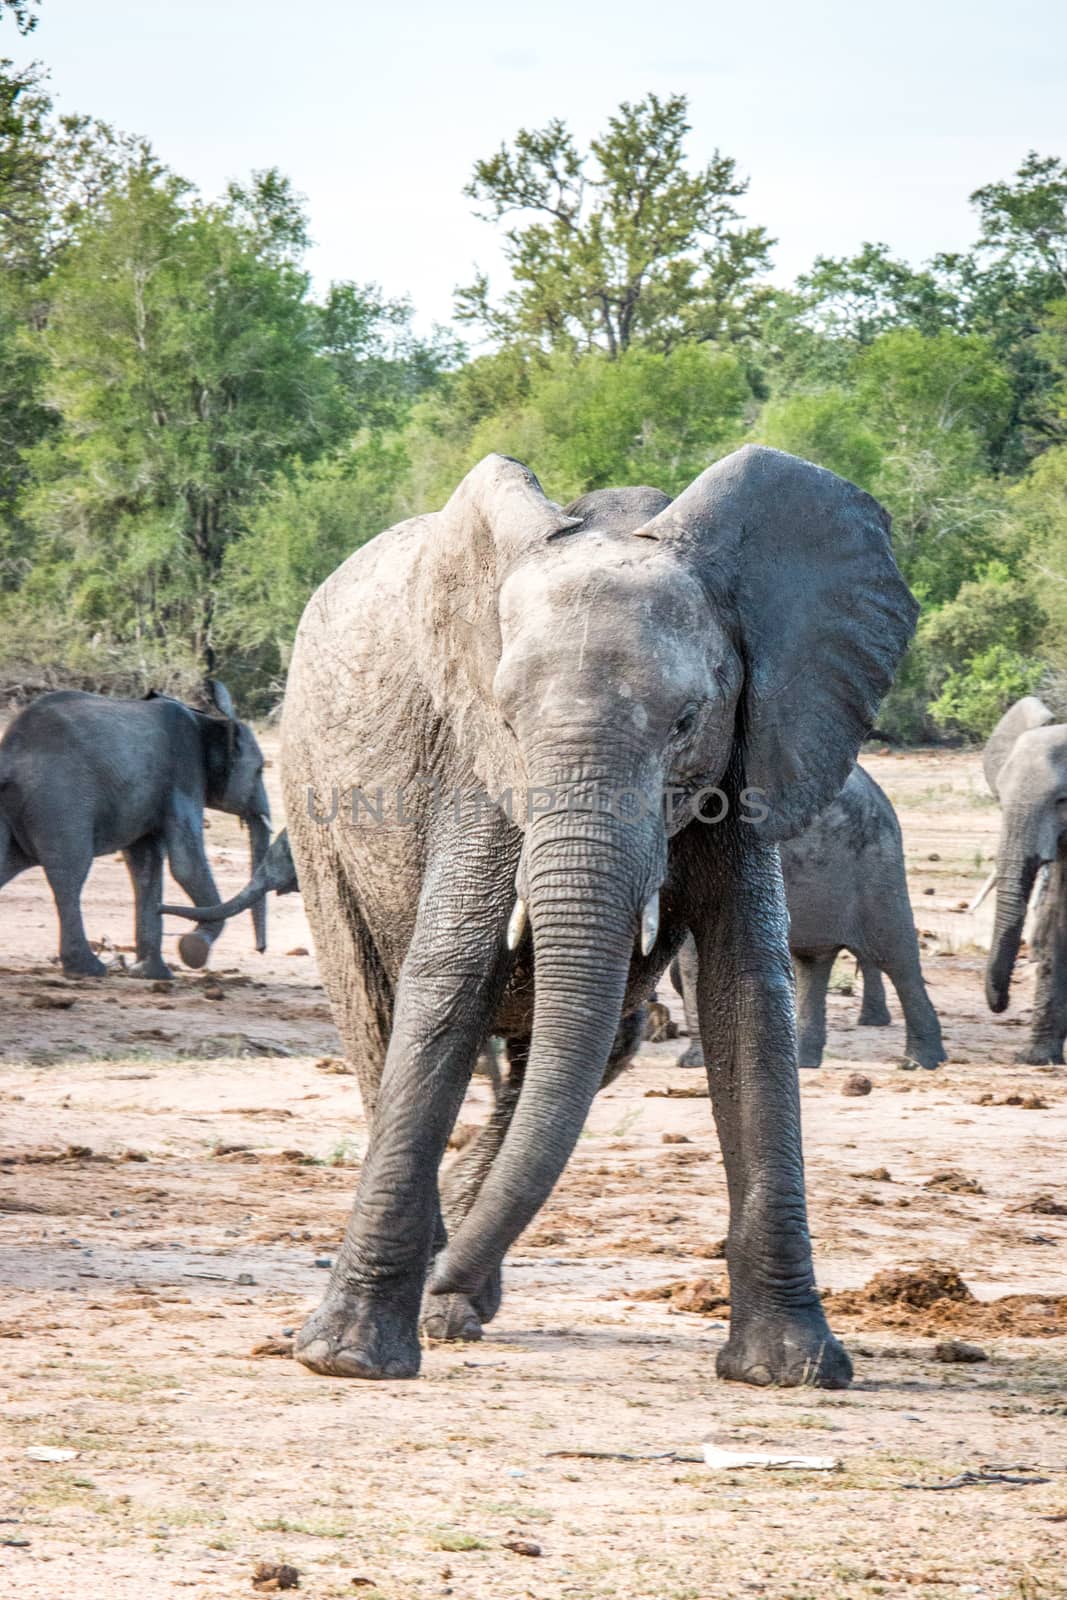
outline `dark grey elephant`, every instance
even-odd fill
[[[519,462],[490,456],[471,472],[441,512],[396,526],[355,553],[310,600],[296,637],[283,715],[283,767],[289,835],[325,985],[372,1124],[351,1220],[324,1300],[297,1336],[297,1358],[318,1372],[365,1378],[412,1376],[419,1368],[418,1319],[428,1269],[430,1295],[465,1307],[462,1320],[491,1314],[502,1255],[552,1192],[611,1059],[621,1020],[634,1014],[692,927],[699,952],[698,1005],[730,1195],[731,1335],[717,1362],[721,1375],[756,1382],[847,1383],[851,1364],[827,1326],[813,1275],[804,1195],[787,922],[776,843],[803,830],[843,785],[912,629],[917,609],[893,562],[885,512],[853,485],[779,452],[748,447],[708,470],[673,503],[654,490],[598,491],[561,512]],[[478,1050],[491,1033],[528,1047],[522,1091],[496,1161],[446,1240],[436,1174]]]
[[[826,995],[834,960],[842,948],[857,956],[864,979],[861,1025],[883,1025],[889,1022],[880,973],[888,975],[902,1004],[906,1027],[905,1057],[926,1068],[936,1068],[945,1058],[939,1021],[925,988],[908,889],[900,827],[890,800],[870,775],[857,765],[837,798],[801,836],[780,845],[782,873],[790,921],[789,940],[797,981],[798,1064],[805,1069],[820,1066],[826,1038]],[[687,939],[671,972],[683,1000],[692,1043],[680,1061],[686,1066],[703,1066],[695,997],[695,946]]]
[[[1002,809],[995,870],[996,904],[993,933],[986,972],[986,1000],[997,1014],[1007,1008],[1011,978],[1031,897],[1039,874],[1046,879],[1036,909],[1031,945],[1037,964],[1035,995],[1029,1040],[1017,1059],[1033,1063],[1062,1063],[1067,1021],[1067,725],[1056,722],[1052,712],[1037,698],[1029,695],[1009,709],[991,735],[982,758],[986,778]]]
[[[159,978],[170,975],[161,953],[162,929],[160,906],[164,857],[182,888],[196,901],[217,901],[217,891],[203,845],[204,806],[241,816],[250,829],[252,869],[258,869],[270,841],[269,804],[262,776],[263,756],[251,727],[237,720],[226,686],[213,681],[208,687],[216,714],[206,714],[164,695],[124,701],[70,690],[42,695],[14,719],[0,742],[0,886],[33,865],[42,865],[54,896],[60,923],[60,957],[66,973],[100,977],[107,969],[88,945],[79,900],[94,857],[122,851],[132,879],[136,911],[136,976]],[[181,958],[190,966],[202,967],[221,928],[218,922],[200,924],[180,941]],[[257,948],[266,948],[266,908],[261,901],[253,911]]]

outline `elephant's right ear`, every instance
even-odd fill
[[[803,831],[843,787],[913,630],[919,609],[894,563],[887,512],[858,487],[806,461],[772,449],[748,445],[712,466],[636,536],[658,540],[690,560],[714,603],[733,628],[746,671],[740,729],[747,785],[761,793],[767,815],[753,827],[767,841],[785,840]]]
[[[983,771],[992,794],[999,799],[998,782],[1000,772],[1020,735],[1031,730],[1055,722],[1054,714],[1037,696],[1026,696],[1012,705],[999,721],[989,738],[983,752]]]
[[[517,749],[496,708],[492,684],[501,655],[498,590],[510,571],[534,548],[556,534],[580,525],[581,518],[569,517],[545,495],[535,475],[517,460],[493,453],[468,472],[440,513],[428,517],[410,589],[417,670],[439,714],[446,719],[472,770],[492,795],[523,780],[517,765]]]

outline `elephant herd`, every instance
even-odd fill
[[[729,1193],[730,1335],[716,1362],[720,1376],[755,1383],[847,1384],[852,1365],[827,1325],[813,1271],[806,1215],[796,1068],[821,1061],[829,971],[842,948],[857,956],[865,983],[861,1022],[887,1022],[881,973],[891,979],[905,1015],[907,1056],[932,1069],[946,1056],[922,977],[898,824],[888,799],[855,760],[914,628],[918,608],[894,564],[886,512],[856,486],[792,456],[750,445],[712,466],[675,499],[648,488],[599,489],[561,509],[520,462],[490,455],[469,473],[441,511],[402,522],[355,551],[309,600],[293,648],[281,727],[286,829],[271,845],[261,752],[218,684],[208,714],[161,696],[122,702],[66,692],[42,696],[13,721],[0,745],[0,883],[39,862],[57,899],[64,970],[99,974],[81,923],[79,895],[94,854],[123,851],[137,898],[137,975],[162,977],[161,913],[173,910],[197,923],[179,946],[187,963],[202,966],[226,915],[250,909],[263,948],[266,892],[302,890],[321,973],[372,1131],[352,1212],[324,1300],[297,1335],[296,1358],[316,1372],[367,1379],[416,1375],[420,1329],[441,1338],[475,1338],[500,1305],[503,1255],[548,1198],[573,1149],[594,1096],[637,1049],[646,1003],[668,968],[682,992],[692,1042],[683,1064],[705,1063]],[[986,774],[1004,809],[988,1002],[1002,1010],[1035,877],[1048,867],[1038,923],[1038,991],[1029,1059],[1060,1060],[1067,1023],[1067,904],[1059,842],[1067,823],[1067,731],[1030,698],[1007,713],[986,748]],[[438,1183],[438,1170],[476,1058],[492,1036],[503,1042],[509,1064],[488,1123]],[[202,846],[204,805],[238,813],[251,828],[253,877],[243,893],[220,905]],[[160,906],[163,856],[194,906]]]

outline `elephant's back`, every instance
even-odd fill
[[[803,834],[780,847],[786,896],[791,920],[790,946],[797,950],[831,945],[867,951],[887,900],[895,905],[904,883],[900,827],[889,799],[871,777],[857,764],[839,795]]]

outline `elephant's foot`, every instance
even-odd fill
[[[462,1294],[432,1295],[426,1294],[420,1324],[422,1333],[431,1340],[446,1342],[475,1342],[482,1338],[482,1320],[470,1298]]]
[[[884,1001],[870,1004],[865,1000],[862,1005],[857,1021],[857,1025],[863,1027],[887,1027],[891,1025],[891,1015]]]
[[[416,1377],[421,1363],[416,1321],[401,1300],[350,1292],[347,1296],[332,1288],[298,1333],[294,1346],[295,1358],[315,1373],[337,1377],[371,1379],[396,1379]]]
[[[69,955],[61,955],[61,964],[65,976],[101,978],[108,974],[110,968],[90,950]]]
[[[716,1369],[719,1378],[761,1386],[810,1386],[830,1388],[847,1388],[853,1376],[852,1363],[845,1349],[830,1330],[820,1307],[789,1315],[777,1313],[748,1317],[742,1323],[732,1318],[730,1338],[717,1357]]]
[[[696,1068],[703,1069],[705,1065],[705,1060],[701,1043],[695,1039],[682,1054],[675,1060],[675,1065],[680,1068]]]
[[[427,1338],[439,1341],[461,1341],[472,1342],[481,1339],[483,1327],[497,1314],[502,1300],[502,1271],[497,1267],[478,1292],[471,1297],[461,1294],[434,1295],[424,1294],[420,1328]]]
[[[1045,1064],[1064,1065],[1063,1039],[1043,1037],[1041,1038],[1031,1038],[1026,1047],[1015,1056],[1015,1061],[1020,1064],[1047,1065]]]
[[[129,968],[126,975],[135,978],[159,980],[165,980],[172,979],[174,975],[171,968],[158,956],[142,959]]]
[[[821,1067],[822,1057],[821,1049],[817,1050],[800,1048],[798,1052],[798,1059],[797,1064],[799,1069],[817,1070]]]
[[[211,941],[195,931],[183,935],[179,942],[179,953],[184,964],[189,967],[197,969],[202,968],[207,964],[211,949]]]
[[[926,1070],[935,1070],[947,1060],[943,1044],[939,1041],[926,1044],[907,1041],[905,1047],[905,1061],[910,1062]]]

